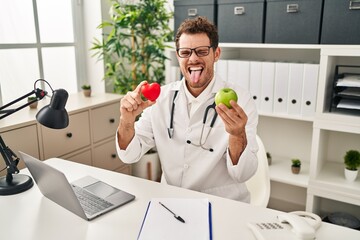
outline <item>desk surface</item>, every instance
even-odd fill
[[[179,198],[207,198],[212,202],[213,222],[213,240],[230,240],[235,239],[256,240],[247,226],[247,222],[274,221],[279,212],[274,210],[251,206],[247,204],[197,192],[126,175],[59,159],[51,159],[46,161],[50,165],[64,172],[70,182],[80,178],[86,175],[90,175],[121,189],[135,195],[137,199],[89,222],[84,220],[54,203],[43,196],[36,185],[27,191],[16,195],[6,196],[0,196],[0,239],[19,239],[23,240],[30,239],[38,240],[59,239],[75,240],[109,239],[136,240],[150,198],[172,197]],[[350,229],[329,224],[323,223],[317,232],[317,240],[360,239],[360,232]],[[26,168],[22,173],[29,174]]]

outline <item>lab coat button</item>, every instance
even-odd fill
[[[190,133],[188,132],[191,132],[191,128],[187,128],[186,131],[186,132]]]
[[[184,164],[184,169],[188,169],[189,167],[189,165],[188,164]]]

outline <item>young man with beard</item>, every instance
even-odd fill
[[[140,83],[134,91],[127,93],[121,101],[120,111],[121,115],[116,138],[119,157],[126,163],[135,163],[150,149],[156,147],[159,155],[162,169],[162,181],[172,185],[199,191],[244,202],[250,202],[250,195],[244,183],[256,172],[258,162],[256,154],[258,150],[256,139],[256,129],[258,121],[258,117],[255,105],[249,93],[236,84],[223,81],[220,76],[215,75],[214,65],[220,58],[221,50],[218,44],[218,33],[216,27],[204,17],[185,20],[180,26],[175,39],[177,58],[183,75],[183,79],[161,87],[161,94],[156,101],[142,101],[141,96],[141,87],[145,82]],[[227,108],[223,103],[215,107],[214,100],[215,94],[221,89],[226,87],[235,90],[238,96],[238,102],[230,101],[232,108]],[[135,122],[136,117],[141,114],[140,119]]]

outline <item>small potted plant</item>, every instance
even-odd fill
[[[294,159],[290,160],[292,161],[291,169],[293,174],[299,174],[301,167],[301,163],[300,159]]]
[[[81,86],[83,87],[81,87],[83,91],[85,97],[90,97],[91,95],[91,85],[85,84],[83,85]]]
[[[349,181],[354,181],[356,178],[358,174],[358,169],[360,165],[360,152],[356,150],[351,150],[347,151],[344,157],[345,171],[344,169],[345,178]]]
[[[28,106],[32,109],[36,109],[37,108],[38,102],[36,102],[38,101],[34,102]],[[31,102],[37,99],[36,97],[32,96],[30,97],[28,97],[27,100],[29,102]]]

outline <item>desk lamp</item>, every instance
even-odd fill
[[[44,107],[37,113],[36,118],[39,123],[47,127],[54,129],[61,129],[67,127],[69,123],[69,120],[65,105],[68,98],[68,94],[66,90],[60,89],[54,91],[46,80],[42,79],[37,79],[34,84],[34,90],[15,100],[3,106],[0,106],[0,120],[24,108],[29,105],[42,99],[47,95],[47,92],[36,87],[36,82],[42,81],[48,84],[52,92],[50,104]],[[33,186],[33,181],[31,177],[22,174],[18,174],[19,172],[17,165],[20,159],[16,155],[4,142],[0,134],[0,151],[6,165],[7,175],[0,178],[0,195],[10,195],[20,193],[29,189]],[[9,107],[23,99],[33,95],[34,93],[37,98],[13,109],[6,109]]]

